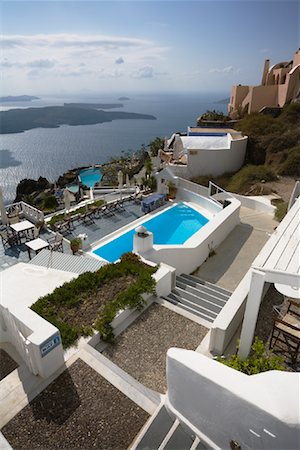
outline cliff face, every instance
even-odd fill
[[[22,200],[23,200],[24,196],[33,194],[35,192],[42,192],[46,189],[52,188],[51,187],[51,185],[46,178],[41,177],[40,176],[38,180],[26,179],[21,180],[17,187],[16,196],[14,202],[18,202]]]

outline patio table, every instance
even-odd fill
[[[14,224],[11,224],[10,227],[17,235],[18,236],[18,240],[20,240],[20,238],[23,232],[24,234],[28,236],[28,234],[27,234],[29,230],[33,230],[35,226],[34,224],[27,220],[23,220],[25,221],[18,222]]]
[[[41,250],[45,248],[49,247],[49,243],[40,238],[36,238],[38,239],[35,239],[25,243],[25,244],[28,248],[28,251],[29,259],[31,259],[31,255],[30,251],[33,250],[36,254]]]

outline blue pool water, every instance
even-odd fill
[[[96,183],[101,180],[102,176],[101,172],[99,168],[88,168],[90,169],[85,169],[80,171],[79,173],[81,180],[83,184],[90,188],[93,188]]]
[[[163,245],[179,245],[185,243],[188,239],[208,222],[208,219],[195,210],[183,203],[178,204],[155,217],[143,223],[146,228],[153,233],[154,244]],[[132,229],[118,237],[112,241],[94,250],[93,253],[110,262],[115,262],[122,254],[133,250],[133,237],[136,230]]]

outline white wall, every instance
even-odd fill
[[[210,250],[217,247],[228,235],[240,221],[239,216],[240,202],[232,197],[230,205],[225,208],[220,210],[207,224],[196,233],[183,245],[172,245],[168,246],[154,245],[153,250],[148,252],[142,256],[146,259],[158,263],[163,262],[171,266],[176,268],[177,273],[191,273],[205,261],[209,254]],[[204,199],[203,200],[211,203],[210,200]]]
[[[53,373],[64,363],[63,358],[63,351],[60,339],[59,330],[30,309],[31,305],[36,302],[38,298],[51,293],[55,288],[60,286],[65,282],[71,280],[79,275],[77,274],[31,265],[24,263],[19,263],[9,268],[4,271],[0,272],[0,284],[1,288],[0,297],[0,315],[2,318],[0,322],[0,340],[3,342],[9,342],[14,345],[20,356],[34,374],[38,374],[43,377],[47,377]],[[50,341],[50,346],[53,339],[59,339],[60,343],[44,356],[42,355],[41,350],[45,347],[46,343]]]
[[[0,313],[2,317],[0,331],[0,342],[9,342],[14,346],[29,369],[34,374],[46,378],[55,372],[58,368],[62,366],[64,362],[63,355],[63,351],[60,334],[57,328],[28,308],[26,307],[15,309],[13,312],[0,305]],[[53,339],[58,340],[59,344],[43,356],[40,349],[44,348],[47,342],[51,343]]]
[[[167,354],[167,407],[208,445],[213,448],[230,449],[230,440],[238,441],[242,449],[274,449],[286,450],[299,448],[299,435],[300,431],[299,414],[299,396],[300,374],[276,371],[267,372],[256,375],[249,376],[230,368],[193,351],[171,348]]]

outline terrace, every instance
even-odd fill
[[[110,214],[92,214],[91,220],[85,221],[81,220],[77,220],[75,215],[72,227],[61,230],[64,236],[63,243],[63,253],[71,255],[72,253],[69,241],[75,238],[79,235],[87,235],[89,243],[93,243],[135,220],[144,214],[141,210],[140,204],[130,200],[125,203],[123,208],[114,209]],[[0,272],[18,263],[22,262],[28,263],[30,260],[27,247],[24,242],[9,246],[4,246],[0,238]],[[8,206],[7,211],[12,216],[13,211],[17,211],[16,217],[21,221],[26,219],[34,223],[44,218],[42,212],[37,210],[23,202],[19,202],[21,203]],[[42,227],[39,238],[45,241],[52,240],[55,234],[49,227]],[[112,204],[118,202],[110,194],[109,199]],[[81,253],[81,256],[85,257],[85,253]]]
[[[115,448],[127,448],[142,426],[158,405],[158,392],[165,393],[167,388],[165,359],[166,351],[174,346],[206,353],[209,329],[189,317],[177,308],[152,299],[152,304],[142,314],[136,313],[131,323],[125,321],[122,329],[118,331],[114,346],[101,342],[97,345],[81,347],[77,354],[68,361],[64,373],[46,388],[53,378],[48,379],[47,383],[30,379],[30,395],[24,390],[19,396],[17,405],[10,386],[5,400],[5,411],[2,415],[3,432],[11,444],[19,448],[37,447],[61,447],[68,445],[74,448],[81,447],[103,446]],[[240,211],[241,223],[236,226],[226,239],[197,271],[196,275],[229,290],[234,291],[246,275],[255,258],[269,238],[277,224],[270,215],[243,207]],[[113,215],[95,215],[90,223],[75,220],[73,229],[64,235],[69,239],[80,234],[87,234],[91,243],[99,239],[142,216],[139,205],[131,201],[125,203],[125,208],[116,209]],[[269,322],[274,296],[277,304],[282,298],[278,299],[271,289],[263,302],[256,332],[260,336],[266,334],[266,317]],[[61,420],[54,417],[48,407],[47,398],[51,398]],[[74,404],[63,406],[67,401],[69,392],[75,400]],[[14,410],[8,412],[9,395],[14,403]],[[20,441],[20,429],[24,431],[27,439]],[[66,436],[66,440],[56,439],[55,435]],[[90,383],[80,383],[85,375]],[[101,397],[103,408],[97,407]],[[42,422],[41,430],[37,433],[35,431]],[[38,397],[33,398],[46,387]],[[95,426],[89,427],[92,422]]]

